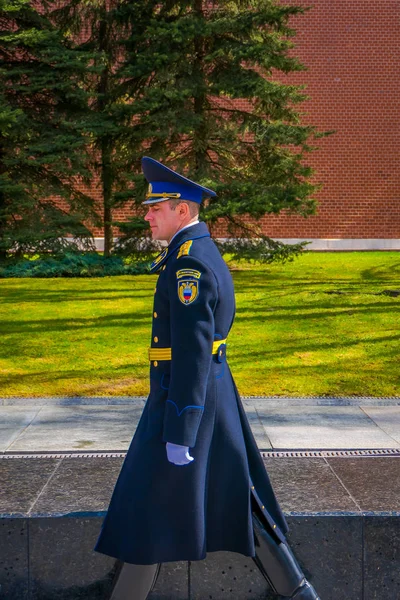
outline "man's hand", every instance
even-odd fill
[[[188,464],[194,460],[194,457],[190,456],[189,451],[189,447],[175,444],[167,442],[166,447],[168,461],[176,465],[184,465]]]

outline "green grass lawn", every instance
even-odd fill
[[[400,254],[395,252],[307,253],[291,263],[284,265],[253,266],[230,263],[235,285],[237,304],[236,319],[229,338],[228,357],[241,395],[358,395],[387,396],[400,395],[400,297],[381,294],[386,290],[400,290]],[[0,279],[0,312],[1,334],[0,367],[0,396],[83,395],[146,395],[149,389],[147,353],[150,337],[153,294],[157,276],[144,275],[83,279]]]

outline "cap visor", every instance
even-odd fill
[[[149,204],[153,204],[163,202],[167,200],[168,200],[172,199],[168,197],[167,198],[163,198],[149,199],[142,202],[143,205]]]

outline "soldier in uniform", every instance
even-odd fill
[[[169,244],[152,263],[151,272],[159,274],[154,294],[151,346],[149,350],[150,372],[150,393],[117,480],[95,549],[99,552],[119,559],[120,569],[113,588],[111,600],[144,600],[153,587],[161,562],[203,560],[208,552],[230,550],[253,558],[278,594],[298,600],[318,600],[318,596],[299,569],[285,541],[287,523],[277,501],[247,419],[227,361],[228,340],[235,313],[235,297],[231,275],[204,222],[198,221],[199,207],[204,198],[216,196],[215,192],[195,183],[151,158],[143,157],[142,168],[149,185],[145,203],[149,207],[145,218],[150,223],[153,239],[166,240]],[[258,513],[258,538],[255,534],[255,509]]]

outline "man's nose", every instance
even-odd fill
[[[151,211],[148,211],[145,216],[144,219],[147,221],[149,221],[151,217],[150,212]]]

